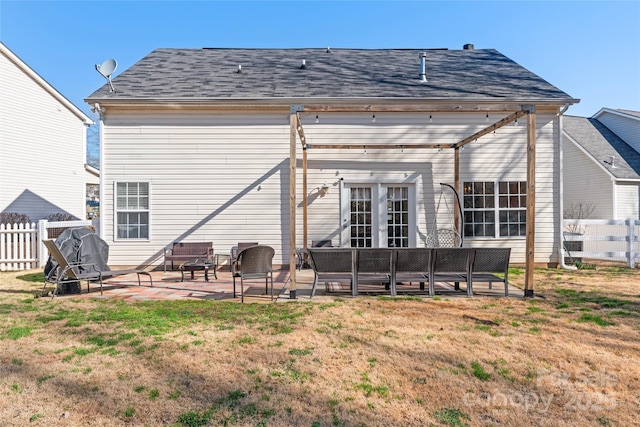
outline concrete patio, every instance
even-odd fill
[[[159,271],[151,271],[154,287],[150,286],[143,275],[142,286],[138,286],[137,276],[133,274],[115,277],[104,281],[104,294],[100,295],[98,284],[91,284],[89,293],[83,281],[81,294],[60,295],[56,298],[86,298],[136,300],[171,300],[202,299],[241,302],[239,278],[236,286],[237,296],[233,299],[233,280],[230,271],[217,271],[217,279],[210,273],[209,282],[205,282],[203,272],[195,272],[193,280],[187,273],[182,283],[180,271]],[[278,270],[274,272],[274,302],[307,301],[321,302],[334,300],[336,298],[352,298],[348,283],[331,283],[327,290],[323,282],[318,285],[314,298],[310,298],[313,281],[313,269],[304,269],[297,272],[296,300],[290,299],[289,278],[289,270]],[[245,282],[245,303],[272,303],[269,293],[266,293],[264,280]],[[504,297],[504,289],[502,284],[497,284],[490,290],[487,283],[474,283],[474,297]],[[436,297],[466,297],[465,284],[461,284],[462,290],[455,291],[453,283],[436,282],[435,287]],[[427,290],[420,290],[418,283],[398,285],[398,296],[410,296],[429,298]],[[384,286],[368,285],[359,285],[359,298],[369,298],[383,295],[389,297],[389,292],[384,290]],[[523,298],[523,291],[511,285],[509,289],[509,298]],[[51,291],[51,284],[46,288]]]

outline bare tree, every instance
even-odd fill
[[[595,209],[596,205],[582,201],[578,201],[573,203],[564,209],[563,215],[564,219],[588,219]],[[586,227],[578,225],[568,225],[564,227],[567,232],[571,232],[575,233],[584,234]]]
[[[100,132],[99,124],[97,123],[92,125],[87,128],[87,147],[86,154],[87,152],[86,163],[98,169],[99,169],[100,163],[100,140],[99,136]]]

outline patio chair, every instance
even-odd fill
[[[396,287],[392,280],[393,272],[393,249],[381,248],[357,248],[357,253],[355,281],[353,288],[353,295],[357,297],[358,291],[357,287],[361,283],[365,283],[384,284],[386,290],[390,290],[391,296],[396,297]]]
[[[508,296],[508,271],[511,248],[476,248],[472,269],[472,278],[473,282],[489,282],[489,289],[492,289],[493,282],[501,282],[504,284],[505,296]],[[499,273],[502,277],[498,276]]]
[[[239,253],[245,249],[250,247],[259,245],[259,242],[239,242],[236,246],[231,247],[230,258],[230,263],[232,275],[235,276],[237,275],[238,265],[238,257]]]
[[[460,290],[459,286],[460,282],[467,282],[466,292],[469,297],[473,296],[472,283],[473,278],[471,274],[471,270],[473,262],[474,250],[470,248],[432,248],[432,258],[431,277],[429,281],[429,292],[430,296],[434,296],[434,286],[435,282],[453,282],[455,290]]]
[[[396,248],[395,279],[396,284],[404,282],[418,282],[420,290],[424,290],[425,281],[428,282],[430,276],[431,260],[431,248]]]
[[[62,284],[67,283],[87,281],[87,292],[89,292],[89,285],[91,281],[98,281],[100,285],[100,294],[103,295],[103,279],[128,274],[137,273],[139,287],[141,284],[140,274],[148,277],[151,286],[153,287],[153,281],[150,273],[145,271],[136,269],[114,270],[109,269],[105,270],[98,269],[97,265],[92,263],[70,263],[53,240],[44,240],[43,242],[47,248],[51,256],[57,263],[57,267],[49,272],[45,278],[45,282],[42,291],[42,295],[45,295],[44,291],[48,283],[55,283],[55,288],[52,294],[53,299]]]
[[[324,282],[326,290],[329,291],[329,282],[348,282],[352,291],[354,280],[353,276],[354,272],[354,261],[353,256],[354,250],[350,248],[333,248],[323,247],[321,248],[309,248],[308,252],[310,262],[314,272],[314,279],[310,299],[314,296],[318,282]]]
[[[236,298],[236,277],[240,277],[241,295],[241,302],[244,302],[244,281],[247,280],[265,279],[265,292],[268,292],[269,280],[271,285],[271,300],[273,300],[273,273],[272,262],[275,252],[272,247],[263,245],[254,245],[239,251],[237,255],[237,263],[238,267],[237,274],[233,274],[233,297]]]
[[[309,263],[308,248],[305,252],[304,248],[296,248],[296,268],[300,271],[304,267],[310,267]],[[312,240],[311,247],[333,247],[332,240]]]

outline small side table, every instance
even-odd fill
[[[204,277],[206,282],[208,282],[209,278],[208,274],[209,270],[212,270],[215,278],[217,279],[217,264],[215,260],[201,259],[195,259],[181,264],[179,268],[181,272],[181,282],[185,281],[184,280],[184,275],[185,271],[191,273],[191,280],[194,280],[194,271],[204,271]]]
[[[215,260],[216,268],[218,268],[222,269],[223,264],[224,265],[228,265],[229,269],[230,272],[231,270],[231,255],[228,253],[216,253],[215,256]]]

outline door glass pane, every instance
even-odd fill
[[[356,187],[350,189],[351,225],[351,247],[372,247],[371,220],[371,189],[364,187]]]
[[[387,247],[409,247],[408,224],[408,187],[387,187]]]

